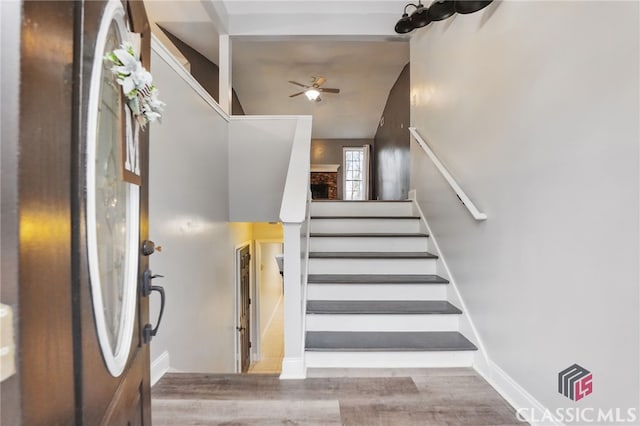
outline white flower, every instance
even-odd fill
[[[113,53],[120,63],[115,65],[111,70],[121,77],[118,80],[123,87],[124,93],[130,98],[134,97],[133,89],[141,90],[152,84],[152,75],[146,70],[132,53],[133,49],[129,45],[123,44],[122,48],[114,50]]]
[[[148,102],[152,110],[161,112],[166,104],[158,99],[159,93],[158,89],[152,86],[150,98],[149,96],[148,101]]]
[[[128,104],[132,112],[142,127],[148,122],[152,122],[160,120],[165,103],[158,99],[158,90],[152,84],[152,76],[142,65],[134,51],[130,43],[125,42],[117,49],[105,56],[105,59],[113,64],[111,71],[116,77],[117,81],[122,87],[124,93],[128,100]]]

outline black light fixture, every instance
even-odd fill
[[[423,27],[434,21],[441,21],[457,13],[464,14],[468,14],[476,12],[488,6],[494,0],[436,0],[427,8],[419,1],[417,5],[412,3],[405,5],[401,19],[396,23],[395,28],[396,33],[403,34],[409,33],[415,29]],[[413,6],[415,9],[411,16],[408,15],[407,10],[408,6]]]
[[[451,16],[456,13],[455,5],[453,0],[438,0],[431,4],[428,10],[429,15],[432,21],[440,21],[445,19]]]
[[[413,31],[414,27],[410,19],[408,14],[406,12],[406,7],[410,5],[410,4],[406,6],[405,7],[405,11],[402,16],[400,20],[396,23],[395,28],[395,32],[401,34],[405,34],[410,32]]]
[[[476,12],[488,6],[493,0],[459,0],[455,2],[455,9],[457,13],[464,14],[468,14]]]
[[[403,14],[400,20],[396,23],[395,30],[397,33],[402,34],[409,33],[415,29],[423,27],[427,25],[431,22],[431,18],[428,15],[428,9],[419,1],[417,5],[412,3],[407,4],[404,8]],[[406,9],[410,6],[414,7],[415,11],[409,16]]]
[[[410,16],[410,20],[415,28],[421,28],[429,24],[432,20],[428,13],[428,8],[425,8],[419,0],[418,6],[417,4],[416,9]]]

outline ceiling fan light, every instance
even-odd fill
[[[310,88],[304,92],[306,97],[311,101],[314,101],[319,97],[320,93],[317,89],[313,88]]]
[[[421,28],[427,25],[431,22],[431,17],[429,16],[428,9],[421,4],[419,4],[416,10],[410,15],[410,20],[414,28]]]
[[[410,32],[414,29],[414,25],[409,17],[407,13],[404,13],[399,21],[396,23],[395,28],[395,32],[401,34],[405,34]]]

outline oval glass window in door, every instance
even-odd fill
[[[105,54],[118,48],[127,35],[124,19],[124,11],[119,1],[113,0],[107,3],[97,40],[89,97],[87,143],[87,233],[89,268],[94,315],[99,343],[107,369],[114,376],[119,376],[126,365],[132,340],[135,313],[138,270],[139,210],[139,186],[124,181],[122,169],[125,140],[129,132],[124,132],[125,126],[131,122],[120,87],[103,58]]]

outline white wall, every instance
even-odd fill
[[[283,254],[282,243],[268,243],[258,243],[257,249],[260,253],[260,263],[258,267],[259,280],[258,281],[260,321],[260,331],[261,337],[263,337],[272,320],[283,293],[283,282],[274,256]]]
[[[278,221],[291,150],[298,118],[272,118],[243,116],[232,119],[229,129],[229,216],[232,221],[253,222]]]
[[[150,264],[154,273],[165,275],[154,282],[164,286],[168,298],[160,331],[151,344],[151,358],[158,371],[151,372],[157,377],[168,364],[163,354],[170,353],[170,368],[180,371],[199,372],[235,372],[237,337],[235,327],[237,311],[235,272],[236,249],[239,245],[250,244],[256,239],[282,239],[282,226],[265,223],[246,223],[250,221],[262,222],[278,220],[294,137],[299,117],[250,117],[228,118],[214,101],[155,38],[153,42],[152,69],[155,85],[159,87],[161,99],[167,104],[162,124],[151,125],[149,217],[150,238],[164,249],[151,257]],[[151,321],[155,323],[159,309],[159,297],[153,294],[150,307]],[[257,327],[252,327],[251,339],[259,342]],[[252,270],[252,290],[255,274]]]
[[[156,280],[155,284],[164,285],[167,297],[167,304],[162,324],[151,345],[151,360],[155,359],[165,351],[169,351],[171,367],[178,370],[198,372],[234,372],[234,362],[234,245],[247,236],[242,226],[228,225],[227,122],[210,107],[155,51],[152,56],[152,69],[155,84],[160,88],[161,98],[167,105],[162,124],[151,125],[150,156],[150,205],[149,220],[150,238],[163,247],[162,252],[151,255],[150,264],[154,273],[164,274],[165,278]],[[151,318],[154,322],[158,311],[158,296],[153,294],[151,306]]]
[[[442,249],[492,361],[547,407],[635,407],[639,401],[639,197],[639,4],[635,2],[495,2],[482,12],[429,25],[415,34],[411,42],[411,120],[476,203],[490,218],[484,223],[474,221],[414,141],[412,144],[412,187]],[[575,362],[592,371],[594,378],[594,393],[576,404],[557,393],[557,373]]]

